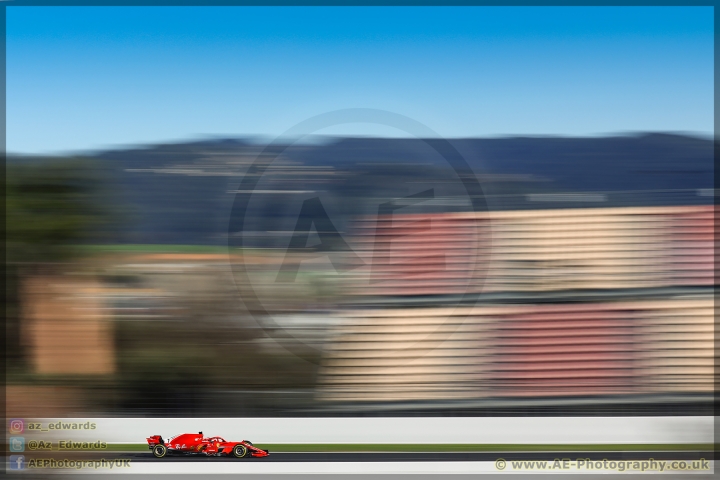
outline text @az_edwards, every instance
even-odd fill
[[[72,430],[94,430],[98,427],[95,422],[69,422],[59,421],[57,422],[48,423],[32,422],[28,422],[26,428],[29,432],[36,431],[40,431],[45,432],[49,431]]]
[[[55,442],[38,440],[31,440],[27,442],[27,450],[41,450],[48,451],[57,450],[64,451],[62,450],[70,451],[74,450],[78,451],[97,450],[106,450],[108,446],[107,442],[98,440],[93,442],[89,441],[62,440]]]

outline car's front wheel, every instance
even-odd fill
[[[233,455],[237,458],[242,458],[246,456],[248,451],[246,447],[244,445],[238,444],[240,445],[236,445],[233,449]]]
[[[152,451],[154,456],[157,458],[163,458],[167,453],[167,448],[165,445],[159,444],[154,447]]]

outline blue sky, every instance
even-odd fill
[[[596,135],[632,131],[681,131],[709,134],[713,131],[713,7],[136,7],[7,7],[7,149],[15,153],[53,153],[210,136],[278,135],[309,117],[341,108],[378,108],[411,117],[445,137],[516,135]],[[328,129],[318,133],[402,136],[406,133],[371,124],[353,124]]]

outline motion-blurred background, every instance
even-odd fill
[[[475,212],[447,164],[422,151],[423,140],[360,138],[332,138],[319,145],[290,146],[268,166],[246,212],[242,249],[228,235],[236,195],[239,181],[262,148],[242,140],[165,144],[71,158],[13,157],[8,161],[9,350],[8,407],[14,416],[67,415],[75,413],[184,415],[473,414],[505,412],[709,412],[713,386],[713,142],[687,135],[639,134],[601,138],[522,138],[453,140],[475,172],[484,192],[487,209]],[[288,249],[304,199],[318,197],[348,248],[316,253]],[[433,187],[435,198],[378,217],[377,204]],[[367,266],[336,269],[332,258],[346,258],[350,250]],[[298,265],[297,276],[290,283],[277,276],[283,261]],[[319,222],[309,228],[308,246],[325,241]],[[255,301],[247,301],[248,285],[249,281]],[[248,275],[234,273],[241,264]]]
[[[713,386],[714,231],[713,14],[712,7],[478,8],[66,8],[1,6],[7,29],[7,416],[12,417],[112,416],[529,415],[711,414]],[[439,133],[429,140],[372,120],[333,126],[300,138],[282,134],[318,115],[352,107],[402,115]],[[454,168],[435,148],[444,137],[471,170]]]

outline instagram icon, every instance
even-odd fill
[[[24,428],[24,423],[22,419],[11,419],[9,422],[9,432],[12,434],[18,434],[23,432]]]

